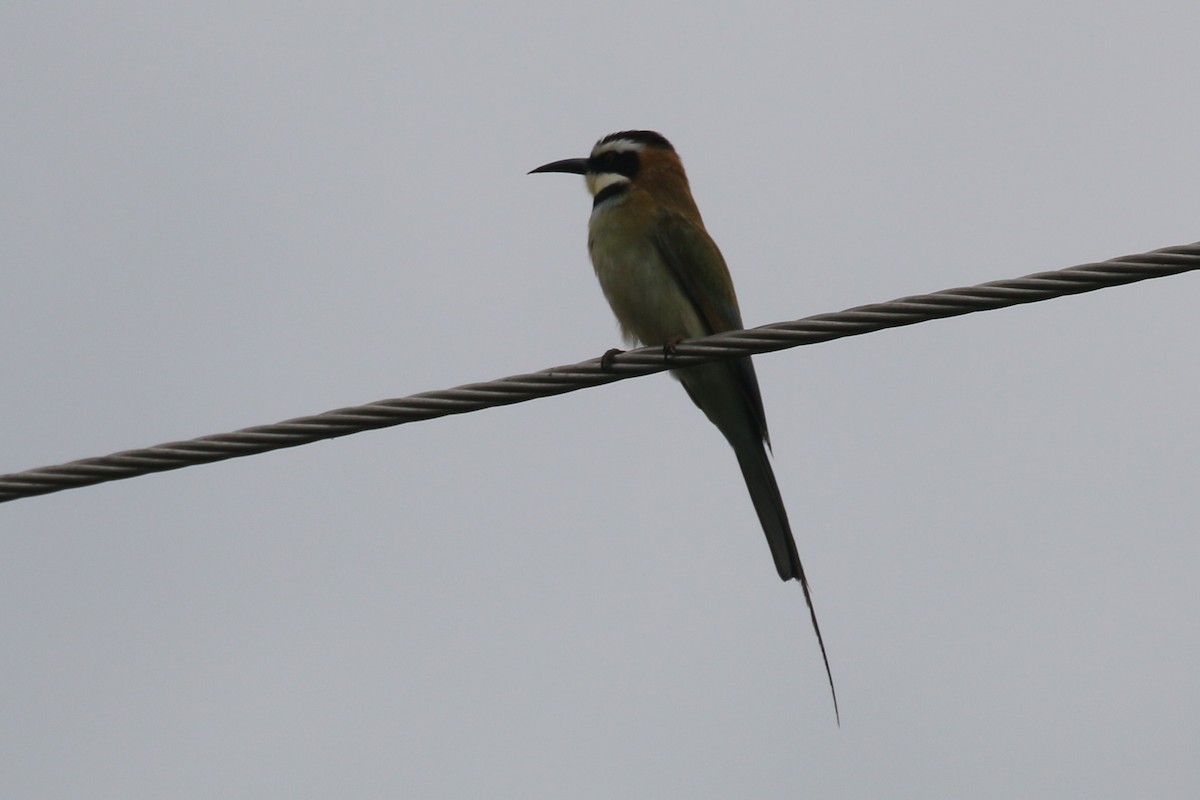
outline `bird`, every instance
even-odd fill
[[[627,343],[663,347],[666,355],[682,340],[744,328],[728,265],[703,223],[679,155],[668,139],[654,131],[628,130],[610,134],[598,140],[587,158],[564,159],[539,166],[528,173],[566,173],[583,175],[594,202],[588,225],[588,250],[596,276]],[[785,507],[768,455],[770,440],[757,377],[749,356],[671,370],[694,403],[719,430],[733,449],[781,579],[800,582],[827,675],[836,717],[840,723],[836,691],[808,580],[798,554]]]

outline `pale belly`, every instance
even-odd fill
[[[603,292],[619,323],[626,338],[647,345],[662,345],[674,338],[695,338],[709,333],[692,304],[651,243],[643,238],[638,242],[618,242],[613,236],[599,237],[593,232],[593,244],[589,248],[593,265]],[[594,241],[606,241],[606,247],[595,246]]]

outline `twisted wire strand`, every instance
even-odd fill
[[[927,321],[1055,298],[1200,269],[1199,242],[1075,267],[855,307],[851,309],[681,342],[666,357],[662,347],[649,347],[528,374],[381,401],[195,439],[169,443],[0,476],[0,502],[291,447],[375,429],[551,396],[680,367],[828,341]]]

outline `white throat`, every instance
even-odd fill
[[[630,179],[622,174],[616,173],[600,173],[587,176],[590,192],[594,196],[611,186],[621,184],[626,184],[630,183]]]

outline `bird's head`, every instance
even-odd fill
[[[692,205],[686,177],[681,161],[670,142],[660,134],[652,131],[622,131],[607,135],[598,141],[587,158],[566,159],[549,163],[533,169],[530,173],[558,172],[584,175],[589,192],[593,195],[596,207],[607,200],[617,197],[635,187],[649,191],[659,199],[665,201],[673,199]]]

